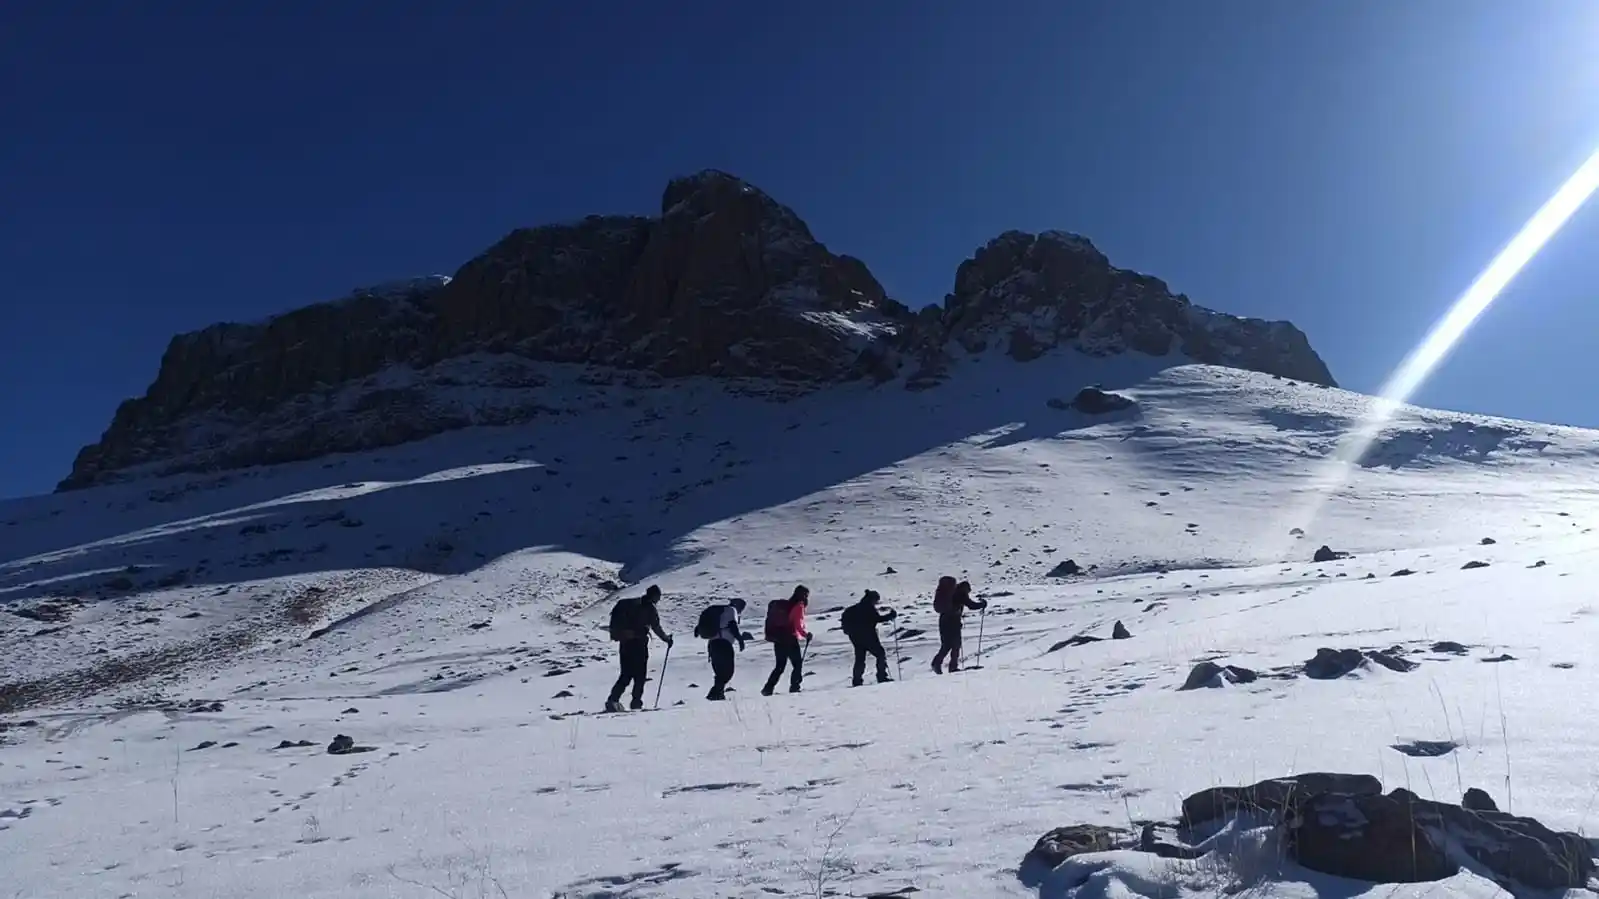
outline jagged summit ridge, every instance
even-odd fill
[[[827,249],[794,211],[748,182],[722,171],[708,170],[671,180],[661,195],[659,216],[607,215],[514,230],[452,274],[385,283],[251,324],[220,324],[173,338],[146,395],[123,402],[101,440],[81,450],[60,490],[143,475],[267,464],[395,444],[463,426],[521,422],[553,410],[536,391],[548,381],[548,364],[580,365],[630,380],[699,376],[815,386],[864,379],[921,388],[937,385],[965,356],[1000,347],[1021,362],[1062,347],[1102,355],[1133,351],[1253,369],[1330,385],[1333,378],[1300,331],[1288,324],[1236,318],[1195,306],[1154,277],[1114,268],[1087,238],[1059,231],[1003,233],[961,264],[945,303],[916,312],[889,297],[863,261]]]

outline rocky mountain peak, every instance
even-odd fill
[[[468,425],[520,422],[550,410],[530,389],[545,381],[535,365],[565,364],[648,377],[712,376],[816,386],[866,377],[882,382],[907,373],[906,388],[934,387],[968,354],[999,348],[1021,362],[1063,346],[1099,355],[1133,351],[1248,368],[1330,385],[1331,377],[1302,334],[1290,324],[1242,319],[1197,307],[1155,278],[1113,267],[1087,238],[1061,231],[1002,233],[961,264],[946,302],[914,312],[889,297],[863,261],[828,250],[794,211],[748,182],[723,171],[707,170],[668,182],[658,216],[593,215],[574,222],[516,229],[452,274],[387,283],[251,324],[220,324],[174,338],[146,395],[122,403],[103,439],[81,451],[62,490],[140,475],[266,464],[389,445]],[[492,398],[460,388],[466,381],[493,387]]]

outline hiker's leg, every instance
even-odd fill
[[[888,667],[885,650],[879,638],[874,638],[865,649],[875,658],[877,679],[880,683],[888,678]],[[862,667],[861,661],[857,665],[857,680],[859,680]]]
[[[865,660],[868,650],[867,646],[860,642],[853,642],[854,658],[852,673],[852,684],[857,685],[862,684],[865,667]]]
[[[800,641],[792,641],[789,651],[789,661],[791,666],[790,675],[790,692],[800,692],[803,675],[803,661]]]
[[[785,669],[787,662],[786,648],[783,641],[774,641],[773,645],[775,661],[775,666],[764,686],[763,692],[769,695],[775,688]]]

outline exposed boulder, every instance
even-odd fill
[[[1298,807],[1291,823],[1290,852],[1295,861],[1308,868],[1333,875],[1377,882],[1415,882],[1441,880],[1454,874],[1463,866],[1481,866],[1502,882],[1537,889],[1577,889],[1585,887],[1595,867],[1589,842],[1578,834],[1553,831],[1534,819],[1427,800],[1401,788],[1384,795],[1354,795],[1332,792],[1313,796]]]
[[[1244,684],[1251,683],[1258,679],[1258,673],[1250,669],[1229,665],[1220,665],[1211,661],[1203,661],[1194,666],[1183,685],[1179,687],[1179,691],[1184,691],[1223,686],[1227,684]]]
[[[1117,828],[1094,825],[1072,825],[1054,829],[1044,834],[1023,859],[1018,873],[1022,882],[1036,885],[1050,871],[1071,857],[1085,853],[1109,851],[1131,845],[1132,841],[1129,832]]]
[[[1059,563],[1051,569],[1047,576],[1050,577],[1066,577],[1079,575],[1083,571],[1074,560],[1068,559]]]
[[[1120,620],[1116,620],[1114,624],[1112,632],[1112,639],[1121,640],[1130,638],[1133,636]]]
[[[1322,545],[1315,552],[1313,556],[1313,562],[1318,563],[1322,563],[1341,560],[1349,558],[1350,554],[1346,552],[1336,551],[1332,550],[1328,545]]]
[[[1096,386],[1089,386],[1079,391],[1070,403],[1071,408],[1088,415],[1101,415],[1123,410],[1136,406],[1136,401],[1123,395],[1103,390]]]
[[[1317,772],[1310,772],[1293,776],[1264,780],[1249,786],[1223,786],[1206,789],[1185,798],[1182,804],[1182,822],[1188,827],[1244,812],[1260,812],[1280,814],[1296,799],[1322,793],[1335,793],[1347,795],[1377,795],[1381,793],[1382,783],[1372,775]]]
[[[1478,788],[1469,788],[1464,792],[1461,804],[1463,808],[1474,811],[1486,811],[1495,812],[1500,811],[1490,795],[1485,791]]]

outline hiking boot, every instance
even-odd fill
[[[788,692],[792,693],[796,693],[801,692],[801,685],[797,683],[790,685]]]
[[[877,683],[884,683],[893,682],[893,678],[885,673],[877,676]]]
[[[858,687],[863,685],[863,680],[859,678],[852,679],[851,687]]]
[[[604,711],[608,713],[619,713],[623,711],[623,708],[618,700],[607,700],[604,707]]]
[[[771,685],[767,685],[760,691],[763,696],[769,697],[773,695],[774,691],[774,687]]]
[[[643,710],[644,704],[641,698],[633,698],[628,706],[632,710]]]
[[[935,674],[943,674],[944,672],[940,663],[934,660],[931,667]]]
[[[707,695],[707,700],[712,701],[721,701],[725,700],[725,695],[719,691],[712,690]]]

